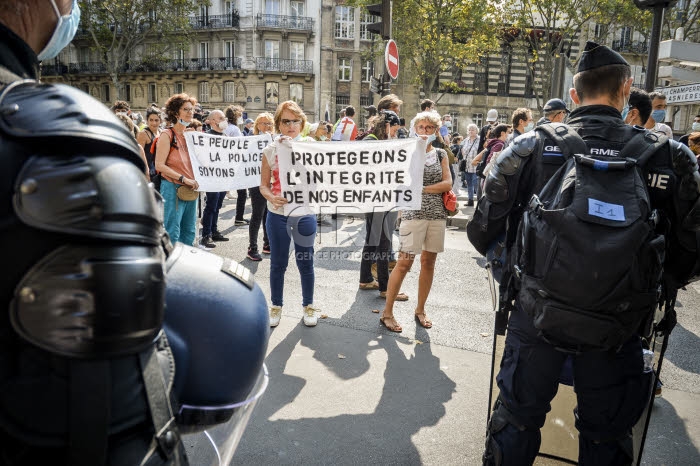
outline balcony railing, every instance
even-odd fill
[[[256,28],[274,28],[291,29],[313,31],[314,19],[309,17],[276,15],[268,14],[258,14],[256,18]]]
[[[631,41],[615,40],[612,44],[612,49],[618,52],[629,53],[636,53],[643,54],[648,53],[648,46],[647,42],[639,41]]]
[[[242,58],[236,57],[219,57],[204,59],[199,58],[187,59],[159,60],[132,60],[125,64],[118,72],[122,73],[157,72],[190,71],[221,71],[242,69]],[[67,74],[107,74],[106,65],[100,62],[90,62],[88,63],[74,63],[64,64],[60,63],[42,64],[41,70],[43,76],[51,76]]]
[[[256,69],[264,71],[275,71],[289,73],[287,72],[296,73],[313,73],[313,61],[309,60],[298,60],[274,58],[256,57]]]
[[[240,23],[240,18],[238,12],[235,10],[228,14],[220,15],[194,16],[189,18],[190,26],[194,29],[218,29],[235,27],[239,27]]]

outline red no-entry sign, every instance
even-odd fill
[[[389,76],[393,79],[397,79],[399,71],[399,57],[398,48],[394,40],[389,40],[387,43],[385,53],[385,63]]]

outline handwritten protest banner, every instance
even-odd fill
[[[195,177],[199,185],[199,191],[218,192],[254,187],[260,185],[261,166],[263,156],[262,151],[271,141],[270,135],[264,135],[232,138],[225,136],[219,136],[193,131],[188,131],[184,133]]]
[[[420,209],[426,143],[418,139],[397,139],[382,141],[366,141],[335,143],[321,142],[297,142],[278,144],[278,159],[282,194],[289,202],[284,208],[286,215],[301,215],[316,212],[334,210],[339,207],[352,207],[361,212]]]

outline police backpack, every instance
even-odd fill
[[[562,124],[549,124],[536,128],[558,143],[566,161],[538,194],[533,195],[523,215],[511,255],[519,302],[523,309],[530,314],[542,338],[561,350],[574,352],[616,349],[631,337],[649,325],[658,301],[664,254],[664,236],[657,233],[657,212],[652,209],[642,169],[648,160],[667,139],[646,132],[639,132],[625,145],[618,157],[590,155],[583,139],[572,128]]]

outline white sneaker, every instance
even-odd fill
[[[275,327],[279,325],[281,318],[282,311],[282,307],[280,306],[271,306],[269,311],[270,313],[270,327]]]
[[[304,315],[303,319],[305,326],[312,327],[317,325],[318,318],[315,314],[318,310],[313,307],[313,305],[308,305],[303,308]]]

